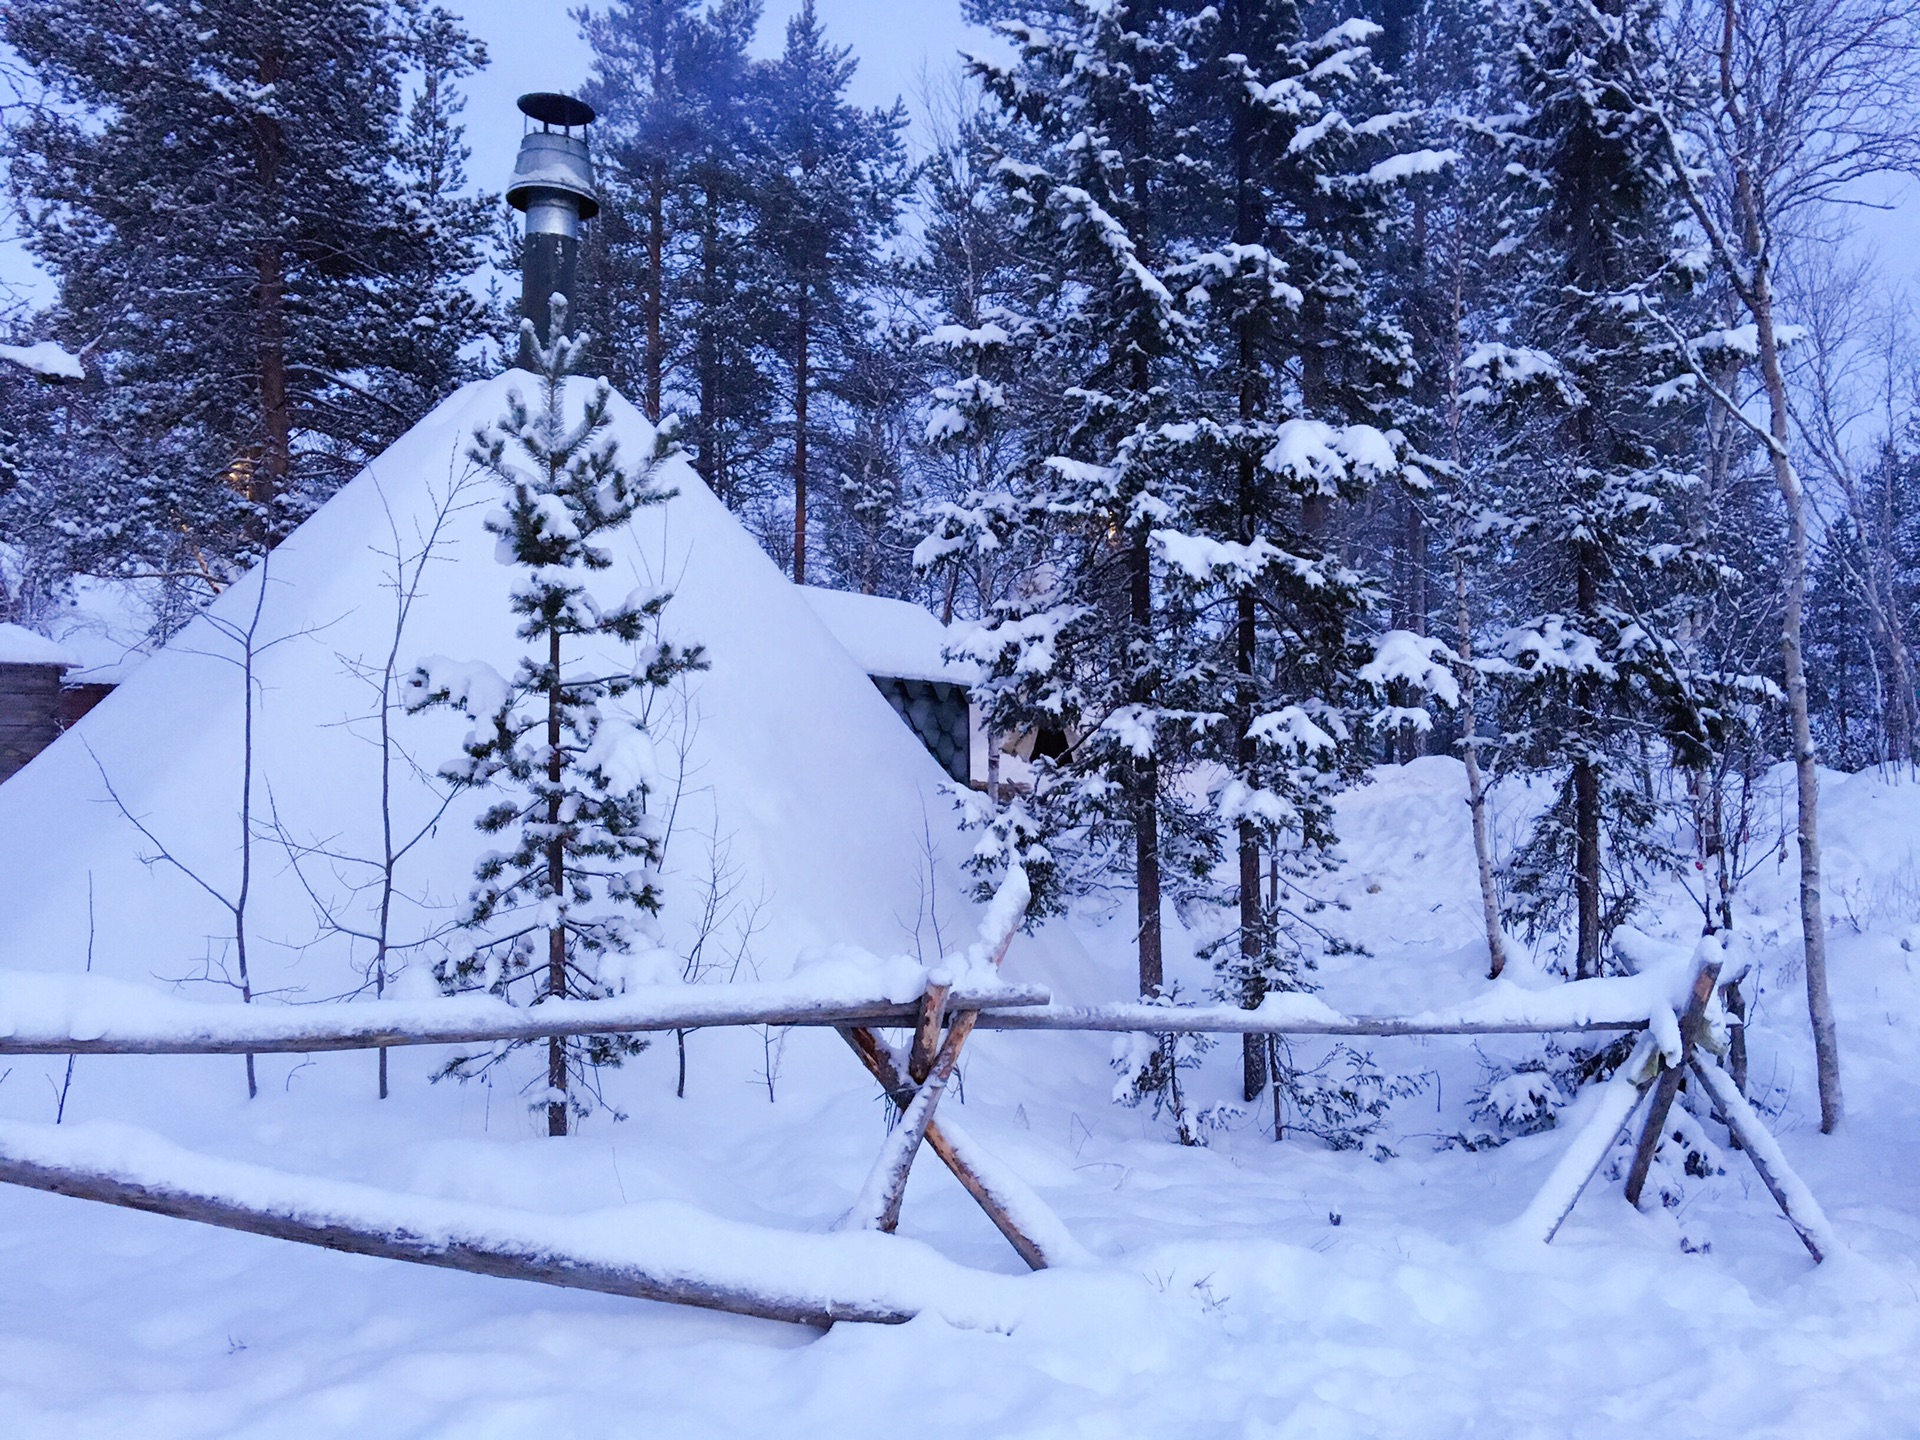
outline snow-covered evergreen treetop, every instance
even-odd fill
[[[511,847],[481,855],[463,923],[469,937],[440,968],[448,990],[482,989],[529,1004],[548,998],[602,998],[622,990],[626,971],[608,960],[657,947],[664,828],[648,802],[660,783],[643,698],[704,663],[700,647],[672,643],[658,633],[669,592],[644,586],[611,603],[593,591],[591,579],[613,563],[597,540],[626,525],[640,508],[671,499],[660,465],[673,450],[668,428],[658,431],[653,453],[635,468],[626,464],[610,431],[610,386],[602,378],[570,416],[568,377],[588,341],[566,335],[564,299],[555,296],[552,344],[531,343],[540,389],[535,407],[513,389],[505,416],[476,432],[470,458],[499,479],[506,503],[486,519],[500,562],[520,570],[510,602],[529,650],[510,679],[484,663],[432,657],[420,663],[407,684],[409,709],[451,705],[475,721],[459,757],[441,772],[454,785],[500,792],[476,823],[485,833],[511,836]],[[546,1099],[556,1133],[564,1133],[567,1071],[616,1060],[638,1046],[598,1036],[552,1067]],[[610,667],[601,662],[611,641],[631,648],[629,662]]]

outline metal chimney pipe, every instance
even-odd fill
[[[529,120],[506,194],[508,203],[526,215],[521,312],[544,344],[555,338],[549,334],[551,299],[556,292],[577,305],[580,222],[596,215],[599,211],[585,129],[596,118],[592,107],[581,101],[561,94],[541,92],[521,96],[517,106]]]

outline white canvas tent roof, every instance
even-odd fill
[[[397,647],[401,673],[428,654],[487,661],[506,674],[521,653],[506,600],[512,575],[481,523],[499,492],[463,458],[472,430],[500,413],[510,385],[532,391],[530,376],[514,374],[470,385],[440,405],[79,723],[0,789],[0,966],[61,971],[82,967],[136,981],[230,962],[232,919],[206,887],[231,898],[239,889],[243,714],[240,633],[255,616],[254,860],[248,924],[255,988],[290,987],[313,998],[342,992],[367,946],[319,923],[319,904],[358,929],[367,921],[366,858],[378,853],[380,759],[373,692],[363,675],[395,648],[394,555],[416,552],[448,503],[443,539]],[[678,773],[666,870],[665,944],[685,954],[716,875],[754,926],[740,978],[779,978],[804,951],[846,943],[884,954],[937,954],[922,916],[932,895],[953,937],[970,930],[966,852],[938,767],[812,610],[683,460],[671,460],[678,498],[643,512],[618,543],[604,586],[615,599],[640,583],[670,586],[667,632],[705,645],[712,665],[652,719],[664,768]],[[430,931],[466,893],[476,855],[496,842],[471,826],[482,796],[457,801],[400,871],[396,940]],[[430,772],[457,754],[466,721],[444,712],[397,719],[397,830],[418,828],[436,803],[408,766]],[[1053,933],[1017,947],[1009,979],[1056,982],[1063,994],[1087,994],[1084,955],[1068,935]],[[630,461],[651,453],[653,428],[616,395],[615,431]],[[730,957],[738,936],[714,935],[713,949]],[[288,846],[313,848],[297,871]]]

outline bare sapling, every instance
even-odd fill
[[[362,655],[340,655],[341,664],[371,691],[370,712],[347,721],[348,727],[372,727],[370,741],[378,750],[377,808],[380,836],[377,854],[352,854],[332,845],[298,841],[275,809],[272,826],[316,912],[322,933],[342,936],[369,947],[365,988],[382,999],[399,963],[409,954],[444,941],[452,921],[429,923],[421,933],[396,939],[396,904],[414,898],[403,893],[400,881],[405,861],[436,829],[457,792],[419,764],[396,735],[395,716],[404,711],[402,688],[407,669],[401,661],[409,620],[434,561],[444,559],[452,518],[475,501],[472,465],[451,464],[446,490],[432,494],[432,509],[407,537],[384,489],[379,490],[391,548],[380,552],[388,568],[383,582],[393,599],[392,622],[384,652],[372,660]],[[389,1098],[388,1052],[383,1046],[377,1057],[377,1094]],[[310,870],[317,861],[328,866],[346,894],[316,880]],[[424,796],[424,807],[411,807],[402,819],[400,788]]]
[[[145,819],[130,810],[97,754],[93,757],[112,804],[154,850],[147,862],[169,865],[215,901],[229,915],[235,970],[227,973],[224,963],[209,958],[207,973],[190,978],[213,981],[215,967],[221,972],[216,982],[238,990],[242,1003],[251,1004],[256,997],[250,965],[248,909],[254,877],[256,832],[255,801],[257,763],[257,725],[260,703],[259,661],[271,649],[311,632],[300,630],[261,640],[267,593],[272,582],[270,552],[262,555],[253,573],[257,578],[251,606],[238,621],[210,611],[198,619],[223,646],[212,649],[195,648],[190,631],[174,649],[231,664],[239,671],[242,684],[241,730],[239,760],[237,873],[228,887],[217,884],[184,860],[166,844]],[[245,1061],[249,1099],[257,1097],[258,1088],[254,1054],[247,1053]]]

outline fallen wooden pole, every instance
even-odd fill
[[[680,1255],[639,1260],[619,1254],[625,1236],[616,1228],[612,1247],[604,1243],[609,1230],[594,1216],[583,1231],[574,1219],[403,1195],[193,1156],[166,1146],[157,1164],[150,1153],[140,1164],[110,1162],[73,1148],[86,1137],[47,1126],[0,1125],[0,1182],[343,1252],[822,1327],[844,1320],[902,1324],[924,1307],[901,1294],[929,1288],[925,1276],[879,1277],[871,1295],[818,1293],[810,1278],[840,1268],[824,1258],[853,1238],[770,1231],[702,1218],[698,1224],[716,1226],[720,1245],[750,1254],[774,1233],[801,1250],[794,1272],[809,1279],[787,1283],[701,1272],[701,1263]],[[674,1251],[679,1241],[666,1233],[683,1212],[664,1212],[658,1225],[637,1214],[629,1232],[642,1250]],[[925,1257],[959,1277],[969,1274],[934,1257]]]
[[[405,1005],[404,1019],[394,1016],[395,1002],[301,1006],[204,1006],[156,995],[156,1018],[143,1023],[119,1018],[97,1025],[36,1025],[11,1014],[0,991],[0,1055],[55,1054],[185,1054],[308,1053],[404,1046],[478,1044],[600,1034],[623,1034],[738,1026],[913,1026],[922,1014],[918,1000],[739,999],[716,993],[725,987],[685,987],[689,993],[645,1000],[561,1001],[516,1010],[499,1001],[474,1002],[459,998]],[[1044,987],[1010,987],[950,993],[949,1008],[983,1009],[1003,1005],[1040,1005],[1049,999]]]

